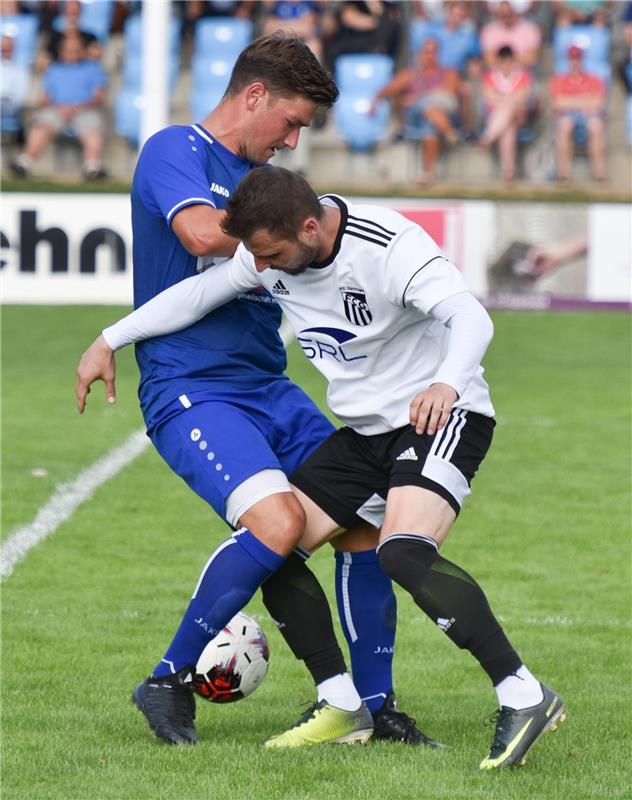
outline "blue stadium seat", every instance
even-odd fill
[[[191,114],[191,119],[196,122],[199,122],[205,118],[213,108],[215,108],[223,96],[224,88],[211,87],[205,88],[198,87],[192,89],[189,98],[189,103]]]
[[[39,20],[36,14],[18,14],[0,16],[0,30],[3,35],[10,36],[14,41],[13,61],[30,68],[34,60],[37,48],[37,40],[39,25]]]
[[[135,14],[126,20],[123,27],[123,35],[126,52],[131,53],[140,53],[142,44],[142,27],[140,14]],[[169,23],[169,50],[172,56],[179,57],[180,51],[180,43],[181,25],[180,20],[172,16]]]
[[[14,135],[19,133],[23,128],[22,122],[19,115],[15,109],[11,109],[10,111],[6,111],[3,109],[0,115],[0,132],[3,134],[7,134]]]
[[[114,8],[114,0],[81,0],[81,13],[79,22],[80,28],[89,32],[96,36],[99,41],[103,42],[107,39],[110,32]]]
[[[340,56],[336,60],[334,66],[336,81],[341,93],[370,93],[371,98],[390,80],[393,74],[394,62],[390,56],[379,54],[368,54],[352,54]]]
[[[372,101],[372,97],[357,95],[342,94],[332,110],[336,129],[345,143],[352,151],[361,152],[372,150],[375,146],[387,133],[390,119],[390,110],[388,102],[382,100],[374,116],[368,113]]]
[[[378,92],[392,78],[394,66],[393,59],[388,56],[379,54],[351,54],[337,57],[334,67],[336,80],[340,90],[340,96],[333,110],[334,121],[338,132],[349,148],[355,151],[366,151],[372,149],[387,133],[390,117],[390,109],[386,101],[379,104],[377,111],[373,116],[368,113],[373,100]]]
[[[610,50],[611,38],[610,33],[607,29],[590,25],[576,25],[565,27],[559,27],[554,30],[553,37],[553,47],[554,73],[561,74],[567,72],[569,67],[567,51],[571,45],[579,46],[584,52],[583,67],[586,72],[596,74],[609,84],[611,80]]]
[[[142,87],[142,27],[140,14],[136,14],[125,21],[123,35],[125,47],[122,66],[123,89],[127,90],[121,102],[125,108],[130,106],[129,92],[138,96]],[[178,80],[180,64],[179,59],[181,22],[176,18],[171,16],[169,26],[169,64],[168,71],[169,88],[172,92]]]
[[[237,56],[251,40],[253,35],[253,24],[250,20],[228,17],[218,17],[214,18],[202,18],[195,24],[194,43],[194,55],[204,56],[208,58],[213,57],[236,60]]]
[[[122,70],[123,86],[128,89],[140,90],[142,86],[142,56],[138,53],[126,53],[123,59]],[[169,81],[169,88],[172,92],[175,87],[179,74],[179,62],[177,57],[171,56],[169,63],[168,77]]]
[[[222,97],[227,86],[234,62],[234,58],[229,59],[198,54],[193,56],[191,64],[192,69],[191,73],[192,79],[191,90],[189,101],[193,119],[198,120],[206,116]]]
[[[113,107],[114,125],[116,133],[129,141],[134,147],[138,146],[140,135],[140,131],[141,111],[143,103],[142,95],[134,89],[123,88],[115,94]]]

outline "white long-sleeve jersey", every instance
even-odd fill
[[[113,350],[131,342],[185,328],[224,302],[262,284],[279,302],[305,354],[328,381],[328,404],[333,413],[345,424],[366,435],[379,434],[409,423],[409,403],[418,393],[438,381],[452,386],[459,395],[454,406],[492,417],[494,412],[480,362],[494,331],[487,312],[468,291],[459,270],[445,258],[433,240],[420,227],[390,208],[368,205],[353,205],[338,196],[326,195],[320,203],[340,208],[341,223],[332,254],[326,262],[312,265],[303,273],[294,275],[270,268],[258,274],[251,253],[240,243],[234,258],[171,287],[103,333]]]

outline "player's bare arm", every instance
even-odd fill
[[[82,355],[77,370],[75,388],[76,402],[79,413],[83,413],[85,409],[87,396],[90,392],[91,385],[96,381],[100,380],[104,382],[106,401],[111,404],[116,403],[115,377],[116,369],[114,351],[109,346],[101,334]]]
[[[238,240],[225,234],[220,228],[220,224],[225,214],[223,210],[218,210],[204,204],[186,206],[173,217],[172,229],[185,248],[192,254],[199,257],[208,255],[223,256],[232,256],[237,248]]]

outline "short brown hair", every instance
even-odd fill
[[[296,239],[302,223],[309,217],[322,218],[323,209],[315,192],[306,180],[297,174],[281,167],[261,167],[253,170],[246,175],[230,198],[225,209],[226,213],[221,224],[222,230],[228,235],[241,240],[247,240],[256,230],[265,230],[282,239],[292,241]]]
[[[258,80],[265,84],[271,94],[286,98],[297,96],[301,96],[327,108],[331,107],[338,97],[339,91],[331,76],[321,65],[312,52],[303,41],[295,36],[279,32],[270,35],[262,36],[251,42],[240,54],[233,68],[225,96],[233,96],[241,91],[252,82]]]

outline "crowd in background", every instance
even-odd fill
[[[607,180],[608,102],[613,82],[620,81],[628,97],[628,115],[632,106],[632,3],[609,0],[493,0],[464,2],[460,0],[341,0],[186,0],[171,3],[183,54],[202,19],[232,17],[252,22],[252,36],[285,28],[300,36],[335,76],[338,59],[348,54],[382,54],[392,60],[392,75],[376,92],[366,113],[373,116],[387,100],[390,108],[388,143],[409,140],[420,144],[424,183],[433,183],[441,150],[470,146],[497,153],[501,179],[510,184],[517,178],[519,147],[538,135],[538,121],[545,116],[552,121],[556,181],[565,182],[572,178],[573,156],[578,147],[588,158],[592,181]],[[111,38],[122,32],[127,19],[139,14],[143,3],[102,0],[0,0],[0,23],[2,31],[2,139],[14,138],[21,146],[10,167],[15,176],[27,177],[38,157],[58,135],[74,137],[81,144],[84,178],[95,181],[106,176],[103,157],[108,107],[108,75],[101,60]],[[26,20],[32,22],[37,35],[37,47],[30,57],[21,55]],[[25,111],[34,76],[41,79],[42,95],[36,108]],[[620,44],[618,53],[611,43],[616,30]],[[555,50],[549,65],[543,55]]]

